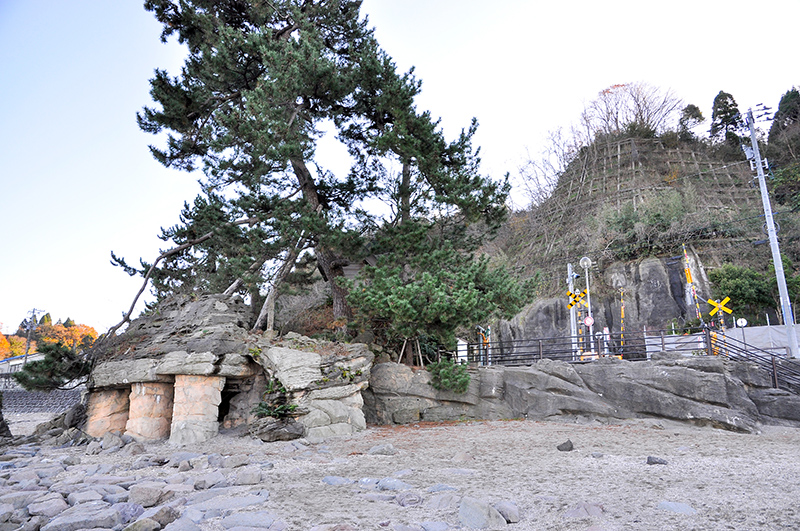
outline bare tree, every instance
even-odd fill
[[[577,123],[566,130],[560,128],[549,133],[549,142],[536,161],[531,157],[519,169],[520,180],[527,193],[533,207],[542,205],[551,195],[568,166],[580,157],[584,157],[582,164],[586,164],[593,155],[592,147],[599,136],[609,138],[629,132],[650,132],[657,135],[671,128],[678,120],[683,103],[670,89],[663,90],[642,82],[613,85],[600,92],[597,98],[586,105]]]
[[[598,134],[617,135],[634,125],[638,129],[661,133],[670,128],[683,103],[671,89],[663,90],[643,82],[612,85],[600,92],[597,98],[588,104],[581,118],[582,125],[593,139]]]

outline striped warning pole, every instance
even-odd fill
[[[683,251],[684,255],[685,265],[685,273],[688,287],[690,286],[693,298],[695,305],[696,312],[696,316],[702,323],[702,315],[699,307],[699,303],[697,293],[691,274],[688,255],[685,244],[682,244]]]

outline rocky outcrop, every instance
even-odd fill
[[[466,419],[526,418],[540,420],[559,417],[591,419],[620,419],[644,417],[665,418],[745,432],[755,432],[760,424],[780,424],[800,427],[800,397],[787,392],[771,389],[769,375],[752,365],[715,357],[681,357],[665,355],[662,359],[634,362],[610,358],[583,364],[572,364],[546,359],[527,367],[497,367],[472,369],[469,389],[463,394],[437,391],[431,386],[429,373],[393,363],[378,364],[373,368],[370,388],[364,393],[368,421],[380,424]]]
[[[143,441],[169,438],[171,443],[180,445],[203,441],[215,436],[221,428],[245,428],[265,441],[304,436],[312,438],[351,433],[366,427],[361,392],[367,385],[374,356],[364,344],[343,345],[290,334],[278,340],[249,330],[244,320],[250,311],[238,297],[207,296],[170,299],[150,315],[134,321],[125,333],[106,342],[94,353],[97,360],[89,381],[87,432],[95,438],[113,430]],[[271,421],[259,417],[274,415]]]
[[[507,402],[503,401],[502,369],[492,369],[470,370],[471,380],[467,392],[463,393],[436,390],[430,385],[431,377],[428,371],[390,362],[377,364],[373,367],[369,388],[363,392],[367,421],[376,424],[405,424],[422,420],[433,421],[460,419],[488,419],[511,418],[514,414]]]
[[[288,405],[296,407],[297,419],[305,428],[305,436],[313,440],[335,435],[349,434],[366,428],[361,391],[368,386],[374,354],[364,344],[342,344],[313,340],[290,332],[278,342],[267,345],[256,358],[267,374],[279,383]]]

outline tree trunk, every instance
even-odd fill
[[[346,320],[352,316],[351,310],[346,300],[347,291],[337,284],[337,279],[344,276],[343,266],[346,262],[334,254],[334,252],[321,243],[317,243],[315,250],[317,261],[322,272],[330,283],[333,303],[334,320],[339,321],[344,321],[343,325],[336,326],[338,331],[346,331]],[[291,159],[291,163],[304,197],[319,214],[322,208],[316,188],[309,171],[302,159]]]
[[[400,200],[400,205],[401,223],[407,222],[410,218],[410,202],[411,188],[410,183],[411,177],[410,164],[404,161],[402,169],[402,178],[399,190]]]
[[[300,252],[303,249],[306,239],[302,237],[295,247],[290,249],[286,258],[276,274],[266,298],[256,321],[253,327],[253,331],[259,329],[266,323],[265,331],[272,332],[274,327],[274,313],[275,303],[279,286],[287,277],[293,268]]]

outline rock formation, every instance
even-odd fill
[[[463,394],[437,391],[431,386],[429,373],[393,363],[382,363],[373,367],[370,389],[365,392],[368,421],[383,424],[466,419],[494,419],[523,418],[542,420],[554,418],[599,419],[620,419],[646,417],[665,418],[745,432],[756,432],[760,424],[800,426],[800,397],[791,393],[771,388],[769,375],[753,365],[714,357],[685,357],[663,354],[653,361],[626,361],[610,358],[583,364],[574,364],[546,359],[527,367],[489,367],[470,370],[471,380],[468,391]]]
[[[128,331],[102,345],[88,387],[85,434],[98,438],[114,433],[141,441],[167,439],[176,445],[207,441],[223,429],[235,429],[266,441],[285,440],[301,437],[316,440],[364,429],[368,423],[391,424],[460,419],[487,419],[571,417],[597,419],[621,419],[637,417],[662,417],[746,432],[756,431],[761,423],[800,426],[800,396],[771,388],[769,374],[752,365],[720,358],[686,357],[664,353],[649,361],[599,360],[591,363],[573,364],[545,359],[528,367],[471,367],[472,378],[466,394],[433,389],[429,371],[395,363],[373,364],[374,356],[366,345],[332,343],[290,334],[278,340],[248,330],[243,321],[248,309],[240,299],[211,295],[202,297],[173,299],[149,316],[133,322]],[[550,319],[544,311],[538,318]]]
[[[364,344],[341,345],[290,335],[278,341],[248,330],[246,324],[247,308],[241,299],[216,294],[195,298],[175,298],[166,302],[150,315],[133,321],[126,332],[104,343],[95,354],[97,361],[89,382],[86,432],[95,438],[114,431],[142,440],[169,439],[174,445],[201,442],[215,436],[221,428],[247,428],[255,435],[268,440],[350,433],[365,427],[360,390],[367,386],[373,355]],[[257,412],[252,411],[265,399],[275,400],[274,404],[268,402]]]

